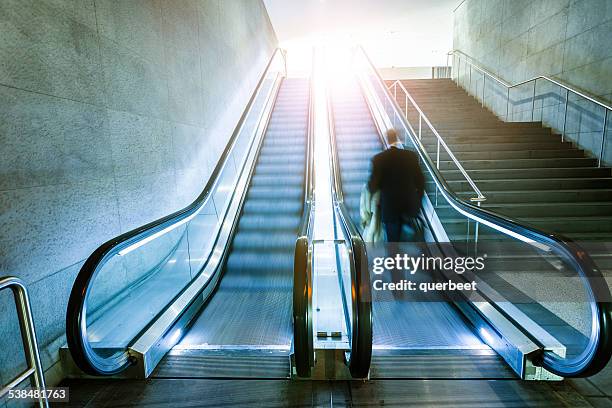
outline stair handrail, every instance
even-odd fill
[[[31,377],[38,396],[38,405],[41,407],[49,407],[42,365],[40,359],[32,313],[30,303],[28,291],[24,282],[19,278],[12,276],[8,276],[0,279],[0,291],[9,288],[12,290],[15,304],[17,312],[24,352],[27,364],[27,368],[8,383],[0,389],[0,398],[7,394],[25,380]]]
[[[483,75],[483,82],[481,100],[483,107],[485,102],[486,79],[487,77],[501,85],[506,89],[506,121],[508,121],[510,100],[510,90],[524,85],[533,82],[533,89],[531,99],[531,118],[534,119],[537,80],[541,80],[546,81],[560,87],[566,91],[565,98],[564,117],[561,131],[562,141],[565,136],[566,131],[568,105],[570,92],[599,106],[604,109],[603,121],[601,130],[602,134],[602,138],[597,166],[601,167],[603,160],[609,114],[612,110],[612,106],[596,97],[579,90],[572,86],[556,78],[544,75],[539,75],[519,82],[514,84],[509,83],[477,63],[475,59],[461,50],[453,49],[447,53],[447,67],[448,65],[448,57],[458,55],[459,61],[464,57],[465,61],[470,67],[470,84],[471,82],[471,67],[478,71]],[[452,72],[456,72],[457,83],[459,83],[460,62],[458,61],[457,69],[453,68]],[[452,79],[453,73],[450,74]]]
[[[590,279],[606,282],[602,274],[589,254],[571,239],[560,234],[548,232],[511,218],[472,204],[461,199],[457,195],[450,187],[415,134],[411,131],[400,107],[389,91],[375,66],[363,48],[358,47],[366,62],[366,69],[371,70],[389,102],[410,138],[427,170],[431,174],[435,184],[448,204],[463,215],[477,222],[488,226],[504,234],[550,252],[554,252],[576,270],[586,283],[584,288],[590,300],[592,323],[588,344],[584,351],[571,359],[558,356],[553,352],[544,349],[539,362],[546,370],[563,377],[581,377],[595,374],[606,366],[612,355],[612,308],[609,287],[601,285],[593,288]]]
[[[558,79],[544,75],[539,75],[523,81],[513,84],[507,82],[498,76],[492,73],[480,65],[474,62],[474,58],[462,51],[457,49],[453,49],[447,53],[447,56],[451,56],[459,53],[471,61],[466,61],[477,70],[485,74],[492,79],[508,88],[514,88],[536,80],[540,80],[540,79],[548,81],[590,101],[608,110],[612,110],[612,107],[606,103],[593,96],[590,96],[583,92],[578,90]],[[448,57],[447,59],[447,67],[448,65]]]
[[[475,193],[477,197],[471,197],[470,201],[475,202],[479,205],[486,200],[486,197],[477,186],[473,179],[469,175],[460,162],[446,143],[443,138],[435,128],[427,116],[422,110],[410,93],[405,87],[400,80],[395,80],[391,85],[386,88],[390,89],[393,88],[395,98],[397,101],[397,88],[399,86],[405,97],[405,103],[404,116],[408,125],[413,133],[417,135],[420,141],[422,138],[422,123],[423,121],[436,137],[437,141],[436,160],[436,167],[440,169],[440,146],[442,146],[458,169],[469,184]],[[408,118],[408,100],[419,114],[419,119],[418,132],[415,131]]]

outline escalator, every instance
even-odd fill
[[[376,295],[372,301],[373,331],[371,378],[442,378],[453,377],[476,378],[512,378],[514,374],[499,356],[479,338],[474,329],[451,302],[419,302],[408,299],[397,300],[391,296]],[[356,78],[351,82],[331,89],[330,97],[334,121],[334,129],[343,189],[350,217],[357,226],[360,219],[359,210],[361,189],[367,182],[370,170],[370,159],[384,149],[383,142]]]
[[[314,240],[313,145],[314,112],[311,80],[285,78],[283,52],[275,51],[204,190],[189,207],[103,243],[85,262],[73,286],[66,316],[68,348],[61,351],[67,367],[78,373],[129,377],[294,378],[495,378],[552,379],[593,374],[607,364],[612,348],[609,332],[610,294],[596,265],[584,250],[571,241],[483,209],[455,195],[362,49],[354,59],[357,75],[331,87],[327,100],[330,138],[327,153],[330,159],[333,237]],[[390,294],[372,293],[366,250],[358,229],[360,192],[368,177],[370,157],[387,146],[381,135],[393,126],[407,146],[418,154],[429,185],[423,211],[428,251],[451,257],[473,255],[484,249],[478,239],[482,229],[512,250],[510,258],[491,249],[492,273],[477,277],[472,271],[453,276],[440,272],[438,277],[460,282],[477,281],[480,289],[468,297],[396,299]],[[322,296],[317,265],[327,262],[325,275],[337,281],[339,316],[324,316],[318,306],[313,309],[313,295]],[[460,238],[445,231],[441,218],[451,212],[465,232]],[[340,321],[342,330],[318,330],[327,321]],[[543,293],[562,293],[567,299],[535,300]],[[536,259],[540,269],[529,271],[523,259]],[[449,150],[444,153],[460,166]]]
[[[293,270],[294,248],[303,208],[309,97],[309,81],[302,79],[284,79],[280,87],[243,207],[220,283],[215,293],[178,343],[161,362],[154,375],[178,377],[183,376],[213,376],[286,377],[289,372],[289,356],[293,335],[291,307],[293,287]]]
[[[370,158],[387,144],[381,135],[391,128],[395,128],[406,148],[414,150],[419,157],[428,186],[421,217],[424,221],[425,248],[414,245],[415,256],[420,251],[429,251],[435,256],[455,258],[480,255],[489,256],[490,264],[482,274],[472,269],[460,274],[436,270],[434,281],[477,282],[479,290],[447,298],[420,296],[415,299],[405,292],[398,300],[390,293],[372,295],[373,327],[371,378],[503,378],[516,377],[531,380],[541,380],[592,375],[602,369],[609,361],[612,350],[609,325],[611,317],[610,292],[606,280],[586,251],[570,239],[480,208],[483,196],[450,150],[424,117],[420,116],[417,122],[410,123],[363,50],[359,48],[351,63],[356,74],[352,80],[337,80],[331,91],[337,166],[342,174],[342,186],[353,224],[359,224],[359,194],[368,177]],[[466,200],[460,199],[452,190],[437,165],[441,156],[450,160],[463,184],[475,193]],[[441,218],[447,216],[450,211],[458,221],[455,230],[447,232]],[[422,134],[423,142],[434,140],[435,155],[431,158],[420,138]],[[486,232],[486,239],[478,239],[481,231]],[[464,233],[454,234],[459,226]]]
[[[289,364],[294,338],[292,311],[294,251],[300,230],[309,228],[312,191],[311,174],[310,83],[308,79],[284,77],[284,52],[277,50],[271,58],[204,191],[189,207],[110,240],[95,251],[84,264],[73,286],[66,315],[68,348],[63,350],[63,357],[76,375],[80,371],[93,375],[110,375],[128,377],[228,377],[287,378],[290,372]]]

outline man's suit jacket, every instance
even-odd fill
[[[370,192],[381,191],[381,214],[382,222],[398,222],[404,217],[415,217],[418,213],[424,193],[425,180],[416,155],[413,151],[402,149],[393,146],[388,149],[374,156],[372,160],[372,170],[368,185]]]

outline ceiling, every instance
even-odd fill
[[[319,44],[362,44],[379,67],[394,67],[445,65],[446,53],[452,48],[453,12],[460,0],[264,0],[267,9],[281,46],[293,50]]]

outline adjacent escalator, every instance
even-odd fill
[[[397,299],[390,294],[374,293],[372,297],[373,320],[372,325],[373,336],[371,378],[420,378],[424,376],[431,378],[453,376],[467,378],[503,378],[515,376],[503,360],[480,339],[471,326],[451,302],[417,301],[409,298]],[[385,147],[356,78],[331,88],[331,104],[333,112],[334,131],[341,173],[342,187],[352,222],[359,226],[360,218],[359,210],[361,190],[368,181],[371,158]]]
[[[479,256],[485,261],[482,271],[472,267],[449,271],[439,268],[433,273],[434,279],[450,282],[474,282],[479,288],[468,293],[452,294],[448,302],[414,302],[410,305],[392,302],[380,309],[374,301],[374,347],[395,352],[400,348],[413,354],[421,348],[426,358],[414,360],[410,367],[420,367],[420,377],[435,377],[436,361],[445,364],[439,372],[454,377],[461,376],[469,366],[476,377],[505,375],[499,364],[481,364],[483,355],[495,350],[520,377],[526,379],[553,379],[592,375],[605,367],[612,353],[612,342],[609,326],[612,315],[610,291],[605,278],[585,248],[565,236],[547,231],[480,207],[480,203],[486,198],[429,120],[409,94],[404,97],[411,102],[417,115],[404,113],[361,47],[353,59],[353,65],[358,73],[359,85],[353,87],[362,91],[379,134],[394,127],[406,148],[416,151],[428,183],[427,194],[423,202],[424,236],[427,250],[440,257],[463,260]],[[473,191],[473,195],[466,200],[459,197],[445,178],[451,167],[456,179]],[[458,221],[451,230],[447,230],[444,220],[450,213]],[[461,356],[471,353],[479,356],[466,359]],[[385,308],[395,309],[384,315],[380,312]],[[391,360],[399,366],[402,359],[396,357]],[[414,322],[401,328],[403,320]],[[366,167],[363,163],[359,171],[363,173]],[[430,354],[436,348],[435,358]],[[378,335],[387,332],[388,337]],[[377,317],[388,316],[379,321]]]

